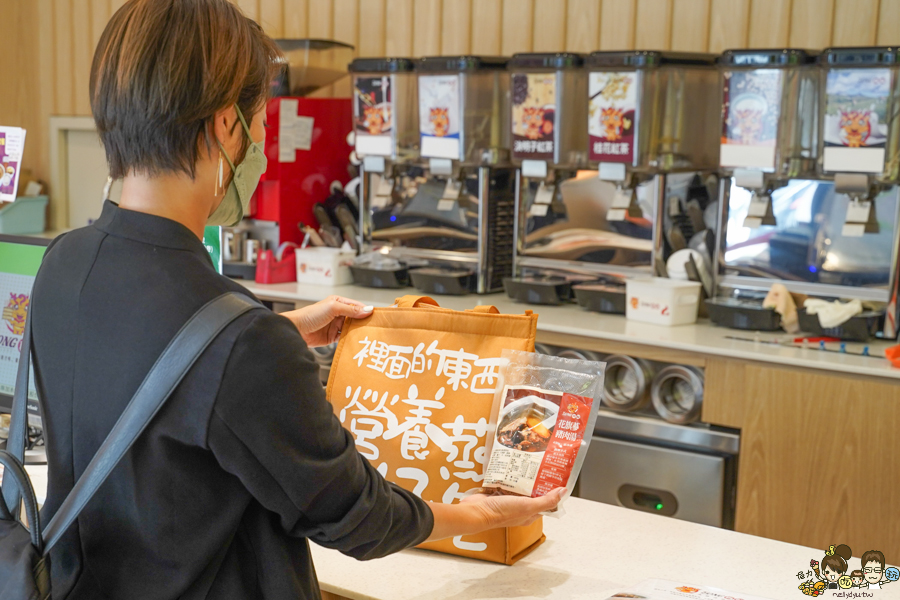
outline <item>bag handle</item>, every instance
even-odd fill
[[[26,472],[19,461],[11,454],[4,450],[0,450],[0,463],[4,468],[4,483],[9,477],[11,486],[15,485],[21,494],[25,509],[31,541],[38,554],[43,555],[43,541],[41,534],[39,511],[33,488]],[[4,505],[2,518],[20,522],[19,512],[9,513]]]
[[[469,312],[487,314],[500,314],[499,309],[492,305],[479,305],[467,310],[464,312]]]
[[[440,307],[437,301],[430,297],[422,295],[405,295],[394,300],[397,307],[404,308],[419,308],[426,305],[436,307]]]

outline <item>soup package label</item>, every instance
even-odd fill
[[[539,497],[559,487],[566,487],[574,467],[586,429],[593,402],[591,398],[526,386],[505,386],[503,393],[503,405],[501,409],[489,466],[485,473],[484,486],[496,485],[502,490],[533,497]]]

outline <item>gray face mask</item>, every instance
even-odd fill
[[[210,226],[234,226],[238,224],[249,210],[250,200],[258,185],[260,179],[267,169],[267,160],[264,150],[264,142],[254,143],[248,125],[239,107],[235,105],[236,110],[244,130],[251,143],[247,150],[244,160],[236,167],[218,139],[217,144],[232,170],[233,177],[225,195],[218,206],[208,218],[206,224]]]

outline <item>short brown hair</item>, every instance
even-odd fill
[[[872,562],[880,563],[882,570],[884,569],[885,565],[885,558],[883,553],[879,551],[875,550],[869,550],[862,554],[861,561],[861,566],[865,567],[867,563]]]
[[[90,81],[91,106],[99,134],[105,148],[110,174],[116,180],[131,172],[143,173],[152,176],[167,172],[182,172],[194,178],[203,138],[208,149],[212,148],[207,127],[216,112],[237,103],[248,120],[265,104],[280,54],[276,45],[255,22],[247,18],[229,0],[129,0],[113,16],[103,32],[94,55]]]

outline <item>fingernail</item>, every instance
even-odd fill
[[[365,313],[369,313],[373,311],[374,309],[374,307],[370,305],[368,306],[364,306],[361,310]]]

